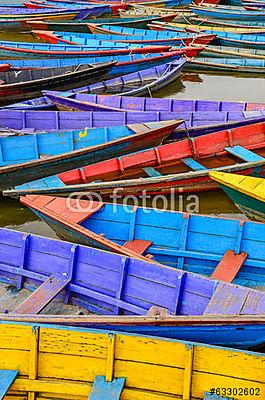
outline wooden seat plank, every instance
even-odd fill
[[[14,381],[18,374],[18,370],[0,370],[0,400],[4,399],[10,387]]]
[[[60,291],[66,287],[69,282],[72,279],[68,277],[61,274],[56,273],[51,276],[37,288],[35,292],[34,292],[23,302],[11,313],[14,314],[37,314],[52,300],[56,297]]]
[[[232,398],[224,397],[223,397],[219,395],[208,392],[205,392],[204,395],[204,400],[233,400]]]
[[[151,246],[152,242],[153,241],[149,241],[136,239],[132,241],[128,241],[122,246],[133,251],[139,254],[142,254]]]
[[[237,145],[233,147],[226,147],[225,150],[231,154],[247,162],[251,162],[260,161],[264,160],[264,158],[241,146]]]
[[[149,176],[151,177],[155,177],[162,176],[162,174],[154,168],[152,167],[146,167],[142,169],[145,171],[144,172]]]
[[[222,258],[211,276],[211,278],[217,279],[222,281],[231,283],[233,281],[248,255],[247,253],[243,252],[239,254],[235,254],[233,250],[227,250],[223,257]]]
[[[190,157],[180,160],[191,169],[195,171],[199,171],[206,170],[208,169],[201,164],[192,158],[188,158]]]
[[[105,376],[96,376],[89,396],[87,400],[119,400],[125,383],[125,378],[114,378],[111,382],[107,382],[105,378]]]

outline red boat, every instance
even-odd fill
[[[81,190],[95,190],[102,194],[112,193],[114,187],[120,187],[122,195],[132,194],[140,194],[144,189],[148,193],[168,193],[172,187],[177,189],[181,188],[181,192],[194,192],[218,189],[218,184],[210,179],[208,175],[209,170],[215,169],[248,175],[253,173],[257,176],[264,176],[265,172],[265,128],[265,122],[263,122],[193,138],[171,143],[137,153],[116,158],[57,175],[65,185],[87,184]],[[62,187],[62,192],[77,190],[74,186]],[[107,182],[93,183],[89,183],[100,179]]]

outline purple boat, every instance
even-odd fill
[[[0,229],[0,279],[6,283],[16,286],[19,291],[23,286],[32,290],[49,283],[49,278],[58,283],[46,291],[47,296],[38,296],[34,304],[28,298],[19,308],[22,315],[31,303],[31,314],[39,313],[47,303],[47,298],[51,301],[57,294],[66,301],[100,314],[111,315],[127,314],[132,315],[145,315],[152,306],[161,307],[171,314],[176,315],[209,315],[213,314],[232,315],[262,315],[265,311],[265,293],[252,289],[222,282],[188,272],[153,263],[94,249],[84,246],[5,229]]]
[[[103,112],[89,111],[81,112],[61,111],[34,111],[0,110],[0,129],[26,130],[25,133],[36,131],[42,131],[78,129],[114,126],[138,123],[155,122],[178,119],[182,119],[186,122],[179,126],[184,129],[176,132],[171,138],[174,139],[187,135],[187,128],[191,127],[191,131],[195,136],[231,127],[235,127],[265,120],[265,111],[238,111],[233,112],[225,111],[219,111],[215,112],[207,111],[182,112],[152,111],[143,112],[139,111],[134,112],[128,111],[113,112],[109,111]]]
[[[58,106],[63,106],[64,108],[71,107],[71,109],[82,111],[89,111],[94,109],[100,111],[102,105],[102,110],[107,111],[120,111],[124,110],[129,111],[138,111],[147,112],[151,111],[174,112],[222,112],[253,112],[252,117],[258,116],[257,111],[261,110],[265,110],[265,103],[237,102],[214,101],[204,100],[180,100],[173,98],[140,98],[134,97],[126,98],[126,96],[96,95],[80,93],[78,92],[89,90],[90,87],[84,87],[66,92],[44,91],[45,96]],[[252,114],[244,114],[248,115]]]

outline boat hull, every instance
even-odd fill
[[[222,184],[220,184],[220,185],[224,191],[234,202],[239,209],[248,217],[252,220],[258,221],[261,222],[265,222],[265,203],[253,197],[249,196],[234,189],[228,187]]]

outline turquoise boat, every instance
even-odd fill
[[[240,73],[261,74],[265,74],[265,59],[255,59],[233,58],[224,58],[202,57],[192,59],[188,59],[188,62],[184,65],[184,70],[197,72],[198,71],[205,71],[233,73]]]
[[[235,20],[250,21],[254,21],[265,22],[265,13],[262,11],[247,11],[243,8],[238,8],[226,6],[206,7],[208,6],[191,6],[190,9],[197,15],[201,17],[210,19],[214,18],[218,19]]]

